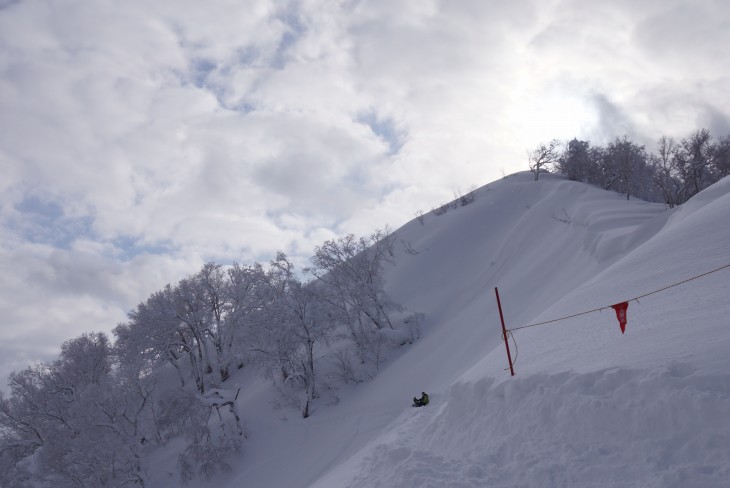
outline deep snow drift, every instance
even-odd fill
[[[388,289],[396,301],[427,316],[421,340],[396,354],[373,381],[339,390],[337,404],[318,404],[311,418],[302,420],[296,411],[271,409],[268,385],[241,380],[240,410],[246,417],[249,436],[231,472],[211,484],[224,487],[556,487],[569,486],[728,487],[730,469],[730,268],[629,303],[627,333],[622,335],[612,309],[513,333],[518,346],[517,377],[509,377],[494,293],[499,286],[508,327],[516,327],[595,309],[635,297],[730,263],[730,178],[726,178],[674,211],[549,175],[534,183],[530,173],[519,173],[479,189],[474,203],[439,216],[428,214],[422,226],[416,219],[395,232],[404,245],[393,268],[387,271]],[[176,484],[167,473],[173,461],[160,453],[157,485]],[[431,405],[420,409],[408,408],[412,397],[424,390],[431,394]],[[405,253],[405,244],[419,253]]]

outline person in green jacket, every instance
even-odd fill
[[[429,395],[422,391],[422,395],[420,399],[418,399],[414,397],[413,400],[413,406],[418,407],[428,405],[429,401]]]

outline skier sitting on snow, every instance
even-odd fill
[[[422,395],[420,399],[418,399],[414,397],[413,401],[414,403],[412,404],[416,407],[420,407],[423,406],[428,405],[429,401],[429,395],[422,391]]]

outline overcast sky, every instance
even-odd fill
[[[660,135],[680,137],[704,126],[716,136],[730,133],[730,2],[718,1],[628,0],[624,1],[350,0],[261,1],[255,0],[0,0],[0,375],[54,357],[63,341],[88,331],[109,331],[148,294],[197,270],[205,261],[249,263],[268,260],[281,249],[303,263],[317,243],[350,232],[363,234],[388,224],[395,228],[466,189],[526,168],[526,150],[550,139],[584,138],[598,144],[626,134],[651,148]]]

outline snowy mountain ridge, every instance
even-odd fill
[[[729,270],[721,271],[629,304],[627,332],[622,335],[612,309],[513,333],[517,344],[516,377],[509,377],[493,288],[499,288],[509,329],[614,304],[730,263],[730,179],[725,178],[675,210],[640,201],[627,201],[623,196],[547,174],[535,183],[530,173],[518,173],[479,189],[473,204],[410,222],[395,233],[405,247],[387,273],[388,292],[407,308],[427,314],[421,339],[392,359],[372,381],[340,389],[337,405],[322,405],[306,420],[284,410],[270,411],[267,384],[243,378],[239,409],[249,421],[249,436],[231,472],[213,481],[215,486],[234,487],[515,487],[601,486],[725,487],[730,477],[730,379]],[[161,451],[156,486],[173,486],[169,459]],[[409,409],[410,398],[422,391],[431,393],[431,405],[420,409]]]

